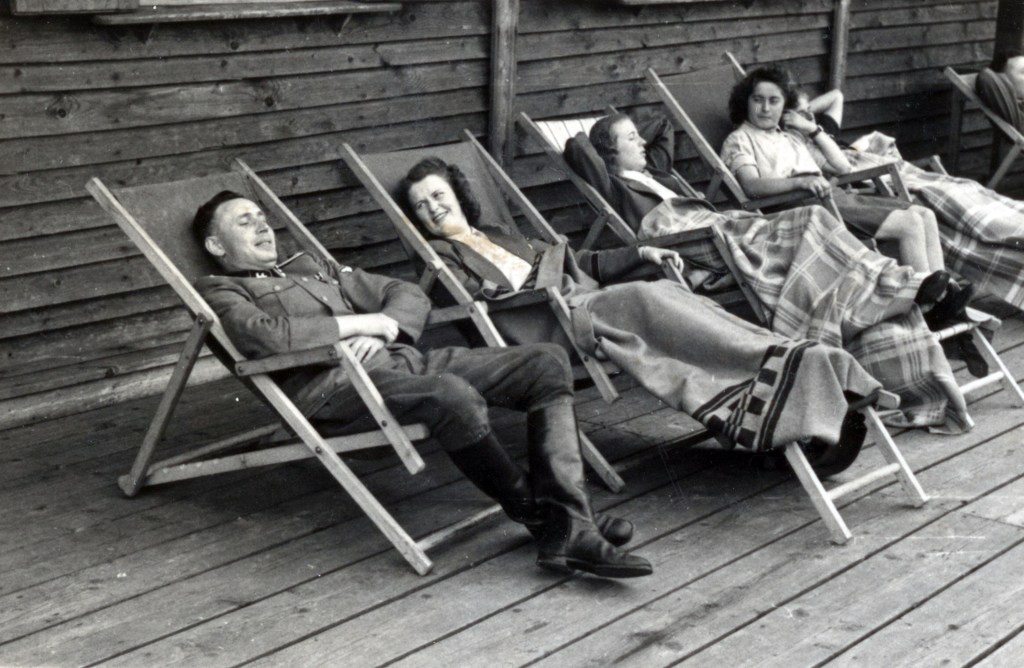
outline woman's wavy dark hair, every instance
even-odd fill
[[[619,122],[630,118],[626,113],[617,112],[598,119],[594,124],[589,132],[589,139],[599,156],[604,160],[609,170],[614,170],[617,156],[616,139],[613,135],[612,128]]]
[[[410,187],[430,175],[435,175],[445,179],[452,189],[460,205],[468,223],[472,226],[476,226],[481,216],[481,207],[472,190],[467,178],[458,166],[449,164],[440,158],[432,156],[423,159],[412,167],[400,183],[397,190],[404,209],[410,219],[416,224],[421,227],[408,196]]]
[[[748,101],[757,85],[762,82],[769,82],[775,84],[782,90],[785,100],[785,109],[795,108],[797,101],[797,87],[789,71],[774,65],[753,69],[738,83],[732,89],[728,103],[730,120],[737,127],[747,120],[747,107]]]

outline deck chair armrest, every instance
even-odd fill
[[[648,246],[662,248],[673,248],[671,247],[682,245],[705,239],[714,239],[714,230],[709,226],[658,237],[650,238],[640,241],[633,242],[631,245],[638,246]]]
[[[845,185],[862,181],[870,180],[877,177],[891,175],[895,164],[885,164],[854,171],[849,173],[832,177],[835,181],[837,185]]]
[[[893,393],[883,389],[878,389],[876,392],[849,403],[848,408],[849,411],[856,411],[870,406],[876,408],[886,410],[893,410],[898,408],[901,400],[899,396]]]
[[[549,299],[546,291],[542,289],[535,289],[531,290],[524,290],[504,298],[486,302],[487,311],[492,313],[529,306],[537,304],[547,303]]]
[[[278,354],[257,359],[240,361],[235,364],[235,371],[238,376],[244,377],[306,366],[316,364],[338,364],[338,356],[334,346],[322,346],[311,349]]]
[[[906,201],[910,201],[910,196],[900,176],[897,163],[889,163],[855,171],[842,175],[833,178],[837,186],[841,186],[866,181],[874,181],[877,185],[882,183],[878,180],[882,177],[888,176],[891,180],[895,195]],[[886,192],[882,194],[892,194]]]
[[[432,308],[428,315],[426,323],[426,329],[434,328],[443,326],[463,320],[472,319],[475,312],[481,312],[486,313],[488,308],[476,301],[466,304],[461,304],[444,307],[436,307]]]
[[[741,207],[745,210],[752,211],[763,208],[788,205],[801,203],[812,199],[816,199],[810,192],[801,190],[758,198],[756,199],[750,199],[740,203]]]

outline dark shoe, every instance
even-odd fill
[[[595,525],[579,520],[564,518],[557,521],[553,521],[540,545],[537,563],[541,567],[558,572],[577,570],[608,578],[629,578],[650,575],[653,571],[651,564],[646,560],[614,546],[601,536]]]
[[[819,477],[826,477],[838,474],[853,464],[860,452],[867,433],[864,415],[858,411],[849,411],[844,419],[840,432],[839,439],[836,444],[828,444],[814,438],[800,444],[812,468]]]
[[[599,512],[595,514],[595,523],[599,531],[605,540],[614,546],[619,547],[625,545],[632,539],[634,531],[634,527],[632,523],[627,520],[604,513]]]
[[[947,290],[951,280],[951,276],[947,271],[939,270],[928,275],[922,282],[914,299],[915,303],[921,306],[936,304]]]
[[[965,319],[965,310],[974,295],[974,286],[966,282],[960,285],[952,281],[945,297],[936,303],[934,307],[925,315],[925,319],[930,328],[935,332]]]
[[[955,337],[960,358],[965,361],[968,371],[971,375],[977,378],[981,378],[987,376],[989,372],[989,367],[987,362],[973,340],[971,332],[966,332]]]

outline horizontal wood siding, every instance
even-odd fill
[[[482,137],[487,128],[490,0],[422,0],[404,3],[400,13],[354,15],[348,23],[340,19],[285,19],[160,26],[147,36],[145,30],[94,26],[85,17],[0,17],[0,357],[0,426],[29,422],[160,391],[188,323],[175,299],[129,242],[84,192],[85,181],[94,175],[115,186],[157,182],[221,171],[240,156],[257,170],[341,260],[407,276],[404,255],[383,215],[338,161],[343,140],[367,152],[454,141],[463,127]],[[627,8],[589,2],[521,1],[515,107],[537,118],[599,111],[609,104],[649,114],[656,100],[642,78],[647,66],[669,73],[717,64],[726,49],[746,63],[784,61],[812,86],[827,80],[833,0],[723,1]],[[994,31],[996,1],[854,0],[848,70],[849,123],[856,128],[878,127],[896,135],[913,156],[944,148],[949,95],[939,73],[946,64],[971,70],[988,58]],[[517,137],[519,156],[511,168],[516,179],[562,231],[574,235],[589,223],[589,214],[534,147]],[[987,163],[988,128],[979,114],[966,115],[964,166],[981,171]],[[689,147],[679,146],[680,169],[698,183],[704,176]],[[204,380],[222,373],[209,358],[199,367]]]
[[[343,140],[366,152],[416,146],[456,137],[463,127],[482,134],[487,116],[489,2],[472,0],[407,2],[398,14],[358,14],[349,19],[285,19],[159,26],[153,31],[95,26],[86,17],[0,18],[0,295],[0,426],[29,422],[160,391],[190,323],[175,298],[124,235],[86,194],[84,184],[93,175],[114,186],[159,182],[226,170],[236,156],[251,164],[341,259],[396,273],[404,271],[404,256],[386,219],[338,161]],[[203,381],[224,374],[209,357],[199,364]]]

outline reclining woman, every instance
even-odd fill
[[[776,66],[752,70],[733,89],[729,102],[730,121],[737,127],[726,139],[721,150],[723,161],[734,174],[747,195],[753,198],[806,190],[819,197],[831,193],[846,223],[880,240],[890,239],[898,242],[900,260],[918,271],[931,272],[945,269],[935,216],[929,209],[891,197],[857,195],[833,188],[822,172],[841,175],[854,170],[836,141],[812,118],[796,110],[797,90],[789,74]]]
[[[669,280],[602,285],[647,263],[680,262],[675,252],[645,246],[573,254],[564,243],[553,245],[526,239],[492,221],[481,220],[481,209],[459,167],[429,157],[414,166],[396,191],[445,263],[475,297],[496,300],[530,288],[556,287],[570,306],[574,342],[589,354],[607,357],[670,406],[690,414],[715,433],[754,450],[765,450],[807,438],[811,462],[823,475],[843,470],[855,458],[865,434],[862,415],[848,411],[848,402],[872,395],[880,386],[847,353],[807,341],[787,340],[733,317],[716,304]],[[558,325],[549,310],[524,313],[525,321],[495,319],[503,335],[512,340],[558,340]]]
[[[784,337],[812,339],[850,351],[885,388],[901,396],[901,414],[887,417],[888,423],[904,426],[927,426],[938,431],[960,432],[967,427],[965,402],[938,345],[934,342],[917,306],[935,302],[946,288],[947,274],[922,275],[866,248],[837,219],[820,206],[803,207],[767,216],[743,211],[718,212],[709,202],[680,195],[681,186],[672,172],[673,131],[666,119],[658,117],[638,129],[627,115],[613,114],[594,123],[589,138],[581,133],[567,141],[564,154],[570,165],[601,193],[644,240],[706,226],[715,226],[725,237],[737,267],[768,312],[770,330]],[[706,265],[721,276],[726,268],[719,258],[719,265]],[[952,310],[948,296],[936,309]],[[714,276],[701,287],[714,284]]]

